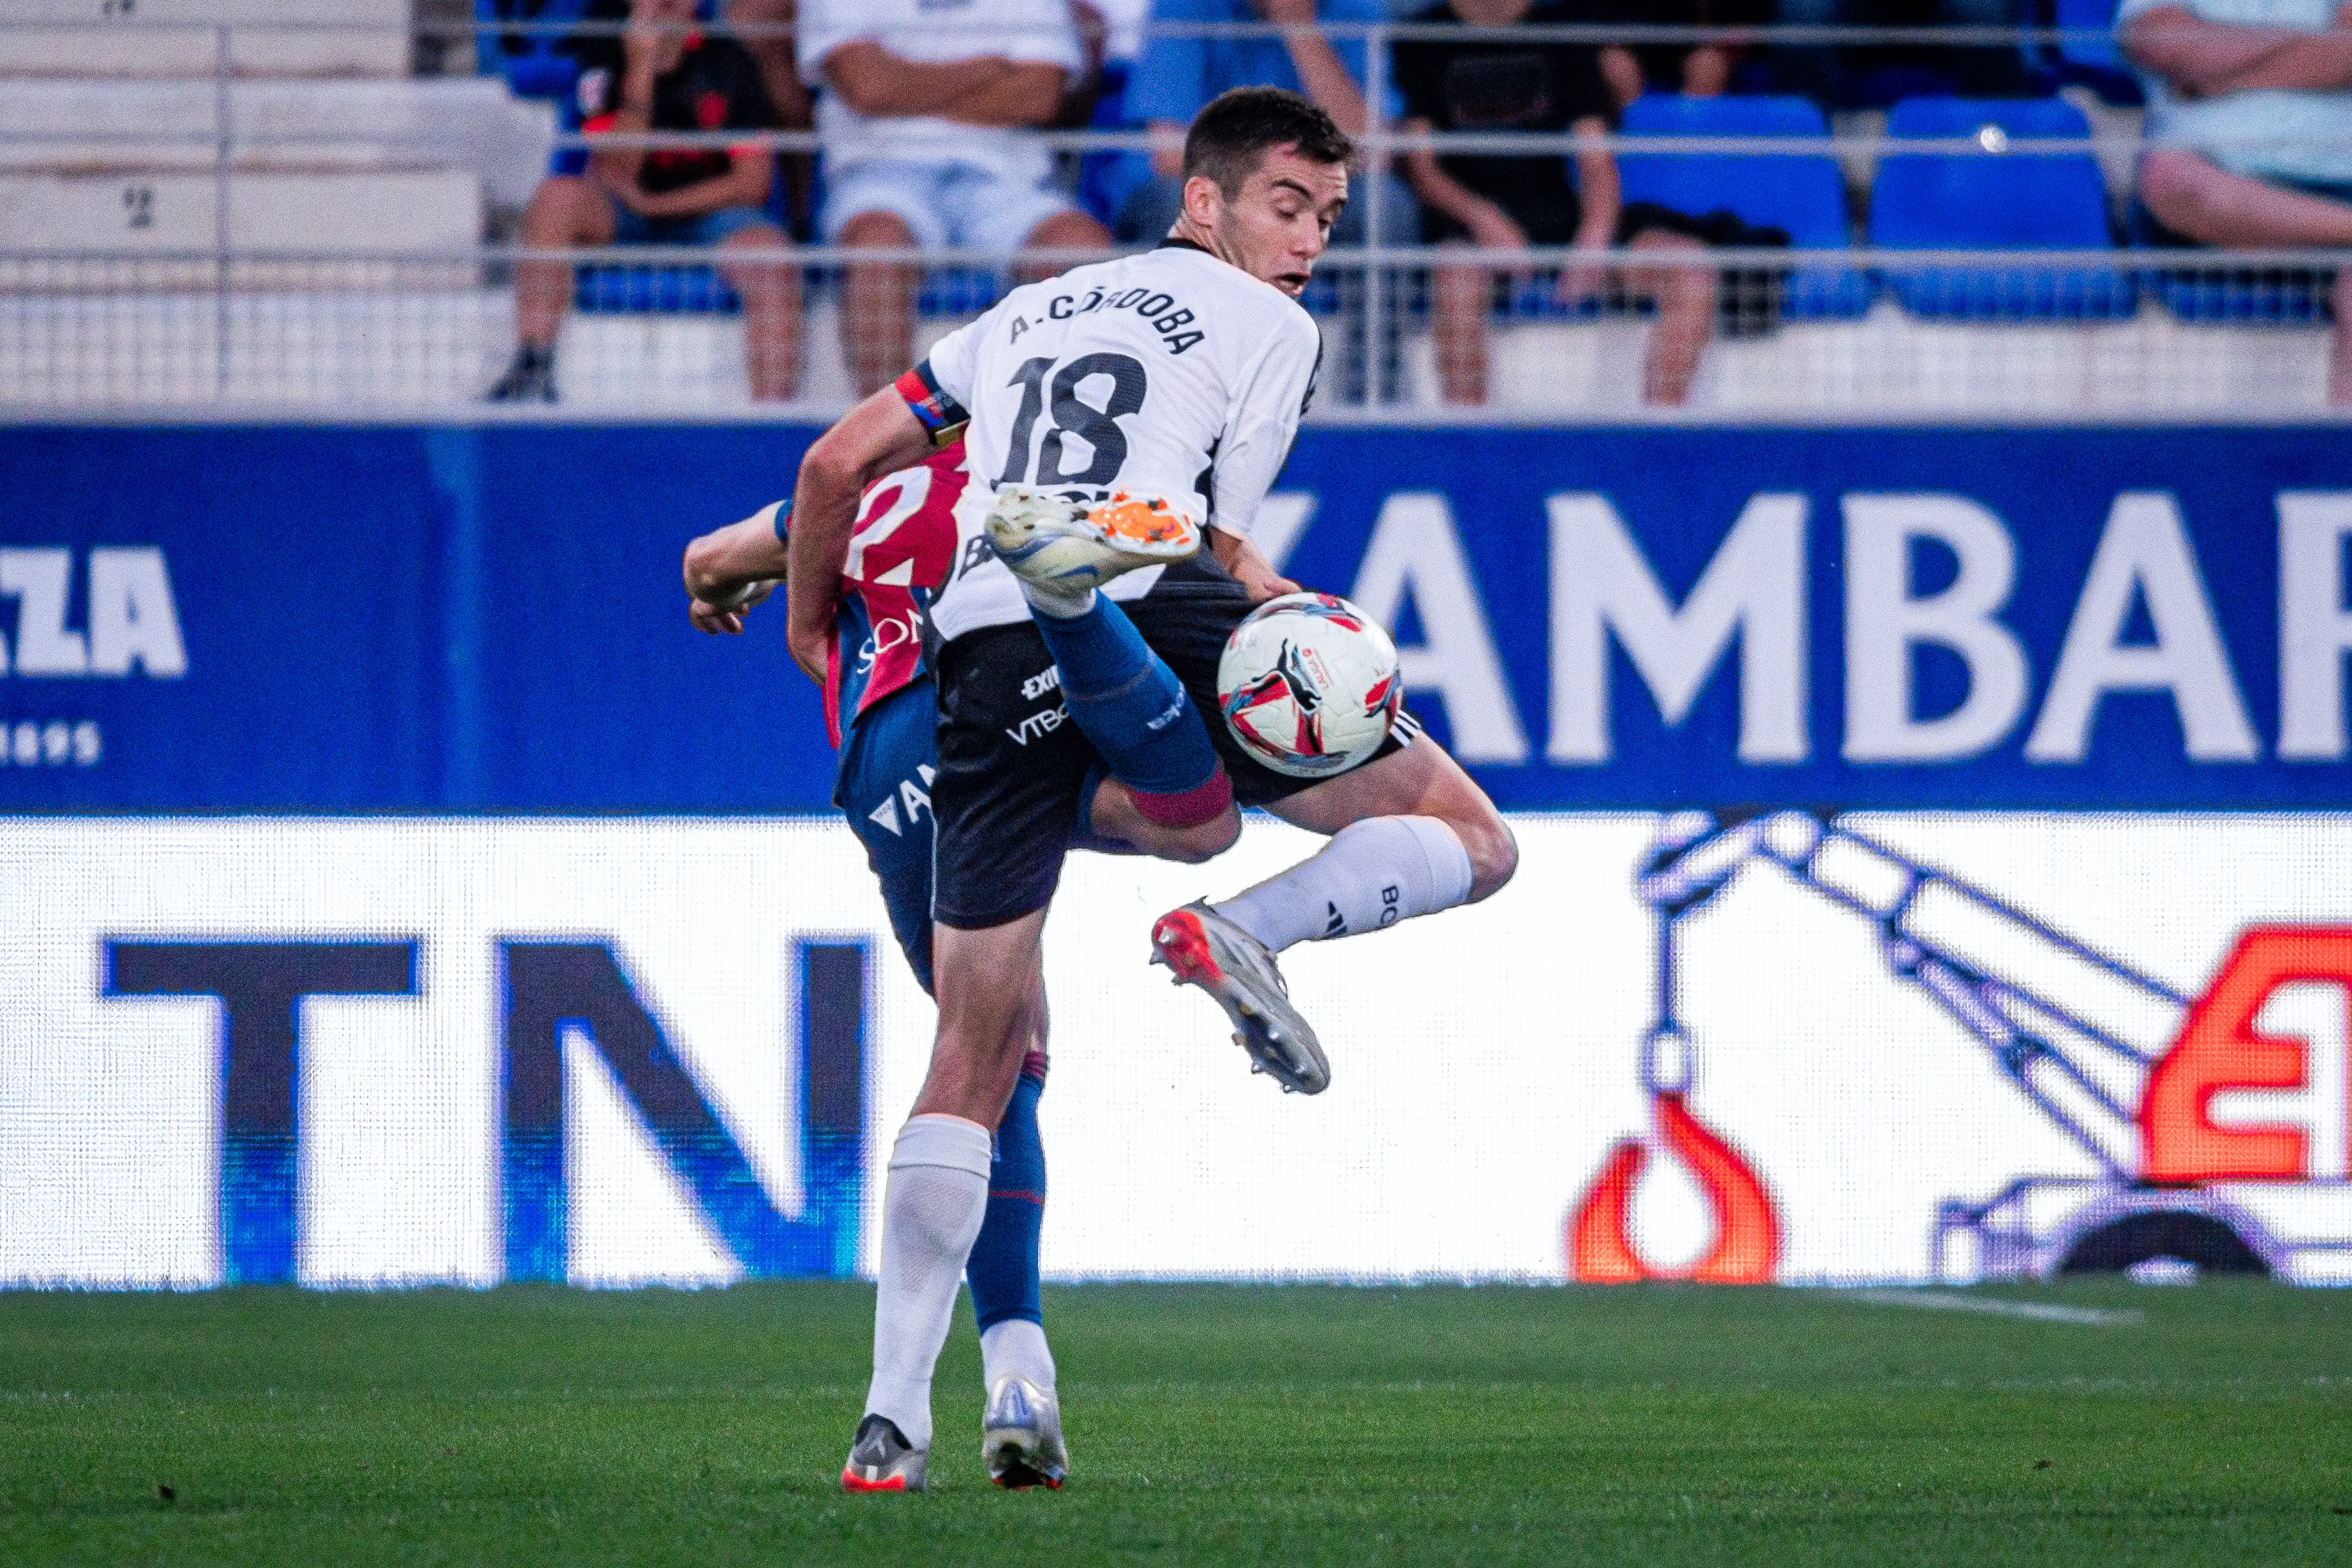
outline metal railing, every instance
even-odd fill
[[[1493,250],[1407,243],[1386,203],[1370,203],[1361,246],[1334,248],[1307,300],[1332,345],[1322,416],[1443,416],[1468,406],[1465,353],[1482,359],[1487,415],[1754,416],[1775,403],[1796,416],[1981,411],[2008,398],[2021,413],[2243,412],[2251,405],[2322,415],[2344,380],[2328,346],[2338,257],[2327,251],[1905,252],[1879,250]],[[536,261],[576,269],[562,358],[593,366],[565,378],[563,409],[629,413],[631,378],[592,368],[622,351],[708,368],[698,390],[688,368],[646,406],[713,413],[749,405],[728,338],[774,328],[746,310],[730,275],[787,277],[799,307],[793,395],[765,406],[828,413],[856,393],[837,345],[898,323],[845,321],[850,271],[898,264],[918,270],[913,341],[986,304],[1013,279],[1106,253],[840,250],[821,246],[713,255],[632,245],[572,252],[488,243],[462,247],[262,247],[233,242],[239,181],[339,134],[251,125],[237,107],[256,55],[241,37],[365,31],[328,21],[205,25],[141,22],[141,28],[208,37],[212,125],[9,131],[0,146],[19,163],[42,144],[71,144],[99,169],[115,146],[144,157],[171,145],[209,153],[212,245],[52,250],[0,238],[0,409],[173,406],[432,408],[472,402],[495,374],[517,272]],[[1891,154],[2016,158],[2089,153],[2115,163],[2151,143],[2108,121],[2081,138],[2009,137],[1991,125],[1973,136],[1899,139],[1846,125],[1827,138],[1411,132],[1386,117],[1391,44],[1466,29],[1378,23],[1323,26],[1328,37],[1365,46],[1368,168],[1421,151],[1556,157],[1580,151],[1841,159],[1848,174]],[[2081,29],[1742,27],[1594,25],[1475,29],[1480,37],[1637,45],[2052,47],[2106,38]],[[823,151],[813,131],[549,134],[549,150],[758,145],[784,153]],[[1034,132],[1037,143],[1063,154],[1149,152],[1162,142],[1147,130]],[[2116,388],[2050,392],[2054,361],[2130,364],[2137,377]],[[626,31],[626,27],[470,22],[430,26],[456,38]],[[1160,26],[1167,35],[1283,37],[1281,25]],[[1673,334],[1697,331],[1699,368],[1677,371]],[[389,353],[409,369],[386,378],[365,373]]]

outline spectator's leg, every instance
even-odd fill
[[[2222,169],[2200,154],[2183,149],[2160,149],[2145,153],[2140,163],[2138,192],[2141,201],[2164,226],[2189,238],[2219,246],[2249,247],[2352,246],[2352,205],[2277,186]]]
[[[522,226],[522,243],[528,248],[562,248],[609,244],[615,234],[612,198],[583,177],[553,175],[542,181],[526,209]],[[573,286],[571,262],[525,262],[517,268],[517,335],[520,345],[545,351],[555,344]]]
[[[797,392],[800,373],[802,311],[800,268],[788,260],[753,263],[722,260],[721,272],[743,301],[746,329],[747,368],[753,398],[764,401],[789,401]],[[788,237],[772,226],[742,229],[720,243],[721,253],[788,249]]]
[[[1076,209],[1066,210],[1042,220],[1030,230],[1024,241],[1024,249],[1090,249],[1107,247],[1112,243],[1110,234],[1090,216]],[[1078,262],[1065,259],[1029,264],[1019,270],[1024,281],[1035,280],[1055,275]]]
[[[2338,271],[2331,289],[2331,304],[2334,315],[2327,392],[2329,405],[2340,407],[2352,406],[2352,268]]]
[[[2144,154],[2139,169],[2138,198],[2159,222],[2181,236],[2208,244],[2236,247],[2352,247],[2352,205],[2305,192],[2285,189],[2223,169],[2200,154],[2184,149],[2158,149]],[[2332,343],[2328,391],[2331,405],[2352,405],[2352,271],[2339,272],[2332,294],[2336,321]]]
[[[1601,71],[1621,110],[1628,107],[1642,95],[1645,85],[1642,65],[1632,48],[1620,45],[1607,45],[1597,51]]]
[[[1713,327],[1717,309],[1717,270],[1713,265],[1685,264],[1628,268],[1626,281],[1632,291],[1656,299],[1657,313],[1645,354],[1643,372],[1643,402],[1675,406],[1685,403]],[[1647,229],[1631,238],[1631,250],[1675,254],[1677,259],[1704,258],[1707,247],[1694,237],[1660,229]]]
[[[912,298],[917,283],[917,268],[907,262],[857,264],[845,268],[842,330],[861,396],[889,384],[911,362]],[[888,212],[866,212],[855,216],[841,226],[837,243],[846,248],[887,249],[911,247],[916,239],[904,219]]]
[[[1446,404],[1478,406],[1486,401],[1488,386],[1488,331],[1494,273],[1481,267],[1439,267],[1433,278],[1435,349],[1441,394]]]
[[[1694,97],[1721,96],[1727,89],[1733,59],[1733,51],[1726,46],[1706,45],[1693,48],[1682,62],[1681,81],[1683,93]]]

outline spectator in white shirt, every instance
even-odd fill
[[[802,0],[797,48],[803,79],[822,89],[816,118],[827,191],[818,224],[826,242],[849,247],[957,247],[1000,252],[1108,245],[1108,234],[1052,184],[1052,154],[1030,132],[1054,121],[1085,61],[1067,0]],[[848,268],[843,337],[862,394],[887,384],[912,360],[911,310],[916,269],[901,263]]]
[[[2149,103],[2147,131],[2152,145],[2140,163],[2138,197],[2150,215],[2176,236],[2200,243],[2243,248],[2352,247],[2352,6],[2334,0],[2126,0],[2120,10],[2122,46],[2146,80]],[[2334,283],[2335,335],[2329,377],[2329,401],[2352,405],[2352,270],[2345,270]]]

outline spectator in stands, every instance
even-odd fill
[[[1127,195],[1114,227],[1122,241],[1155,241],[1168,234],[1181,214],[1182,144],[1189,121],[1209,101],[1233,87],[1262,84],[1298,91],[1325,110],[1351,139],[1362,136],[1370,120],[1365,100],[1366,45],[1360,37],[1332,40],[1314,29],[1314,24],[1372,24],[1389,19],[1382,0],[1152,0],[1152,24],[1283,24],[1291,29],[1283,35],[1226,37],[1153,35],[1129,81],[1128,117],[1154,133],[1150,179]],[[1384,243],[1411,243],[1415,215],[1410,198],[1396,178],[1383,170],[1359,175],[1331,241],[1343,247],[1364,244],[1370,207],[1379,203]],[[1385,121],[1393,126],[1402,116],[1402,101],[1391,89],[1383,108]]]
[[[1564,269],[1557,285],[1563,300],[1590,300],[1607,283],[1602,253],[1613,245],[1661,255],[1698,252],[1707,244],[1787,243],[1785,233],[1748,229],[1727,213],[1694,219],[1650,203],[1622,204],[1615,158],[1594,144],[1564,158],[1556,152],[1525,154],[1412,153],[1406,176],[1425,208],[1424,236],[1431,243],[1517,251],[1533,245],[1575,247],[1594,253],[1591,262]],[[1560,23],[1576,19],[1560,0],[1452,0],[1412,16],[1416,25],[1459,25],[1461,37],[1402,41],[1394,47],[1395,73],[1415,132],[1544,132],[1597,139],[1611,132],[1618,109],[1594,46],[1479,37],[1485,27]],[[1633,292],[1656,298],[1657,314],[1643,367],[1643,400],[1665,405],[1684,402],[1713,325],[1718,280],[1713,268],[1687,264],[1627,268],[1622,282]],[[1435,335],[1441,391],[1449,403],[1475,405],[1486,399],[1488,320],[1497,274],[1486,267],[1441,267],[1434,277]]]
[[[756,60],[780,129],[807,131],[814,126],[813,102],[798,74],[793,31],[797,15],[797,0],[728,0],[723,14],[730,27]],[[787,188],[785,204],[795,235],[805,235],[811,216],[808,205],[814,184],[814,157],[808,153],[790,152],[778,154],[778,171]]]
[[[1781,46],[1773,51],[1773,68],[1783,90],[1806,94],[1832,109],[1853,102],[1871,72],[1897,72],[1895,91],[1905,94],[1940,90],[1940,82],[1917,79],[1930,77],[1948,80],[1962,97],[2011,98],[2035,95],[2018,41],[2001,43],[1897,47]],[[2021,0],[1774,0],[1776,22],[1790,26],[1924,27],[2014,29],[2021,26]]]
[[[2235,247],[2352,247],[2352,12],[2333,0],[2126,0],[2120,10],[2124,52],[2143,71],[2149,105],[2147,131],[2155,142],[2141,161],[2137,196],[2150,216],[2179,239]],[[2333,285],[2334,325],[2328,393],[2331,403],[2352,405],[2352,271],[2341,271]]]
[[[632,147],[594,151],[583,175],[552,175],[541,183],[523,216],[524,245],[551,248],[635,243],[716,247],[722,258],[782,247],[789,241],[766,210],[775,163],[766,146],[718,147],[705,145],[654,150]],[[585,132],[707,132],[766,130],[776,121],[755,60],[739,42],[695,27],[696,0],[629,0],[627,30],[606,57],[584,48],[579,89]],[[725,259],[719,268],[744,302],[751,390],[762,399],[789,399],[798,384],[801,310],[798,268]],[[489,393],[492,401],[555,401],[555,342],[574,284],[570,262],[525,262],[517,275],[518,349],[506,373]]]
[[[1053,156],[1030,132],[1061,115],[1066,88],[1085,68],[1081,44],[1066,0],[805,0],[797,48],[804,79],[822,89],[817,121],[828,190],[819,225],[828,242],[853,248],[967,247],[1008,253],[1032,248],[1082,248],[1108,245],[1109,235],[1052,184]],[[847,268],[843,336],[862,393],[885,385],[910,363],[915,268],[894,263]]]
[[[1604,46],[1601,51],[1601,66],[1621,108],[1629,107],[1645,89],[1707,98],[1726,91],[1740,46],[1727,39],[1701,44],[1634,42]],[[1587,22],[1679,27],[1753,26],[1769,20],[1769,0],[1584,0],[1574,7]]]

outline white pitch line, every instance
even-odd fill
[[[2007,1300],[1937,1290],[1907,1289],[1868,1289],[1851,1291],[1850,1299],[1874,1304],[1945,1311],[1971,1312],[2084,1326],[2116,1326],[2140,1323],[2146,1315],[2137,1309],[2100,1309]]]

